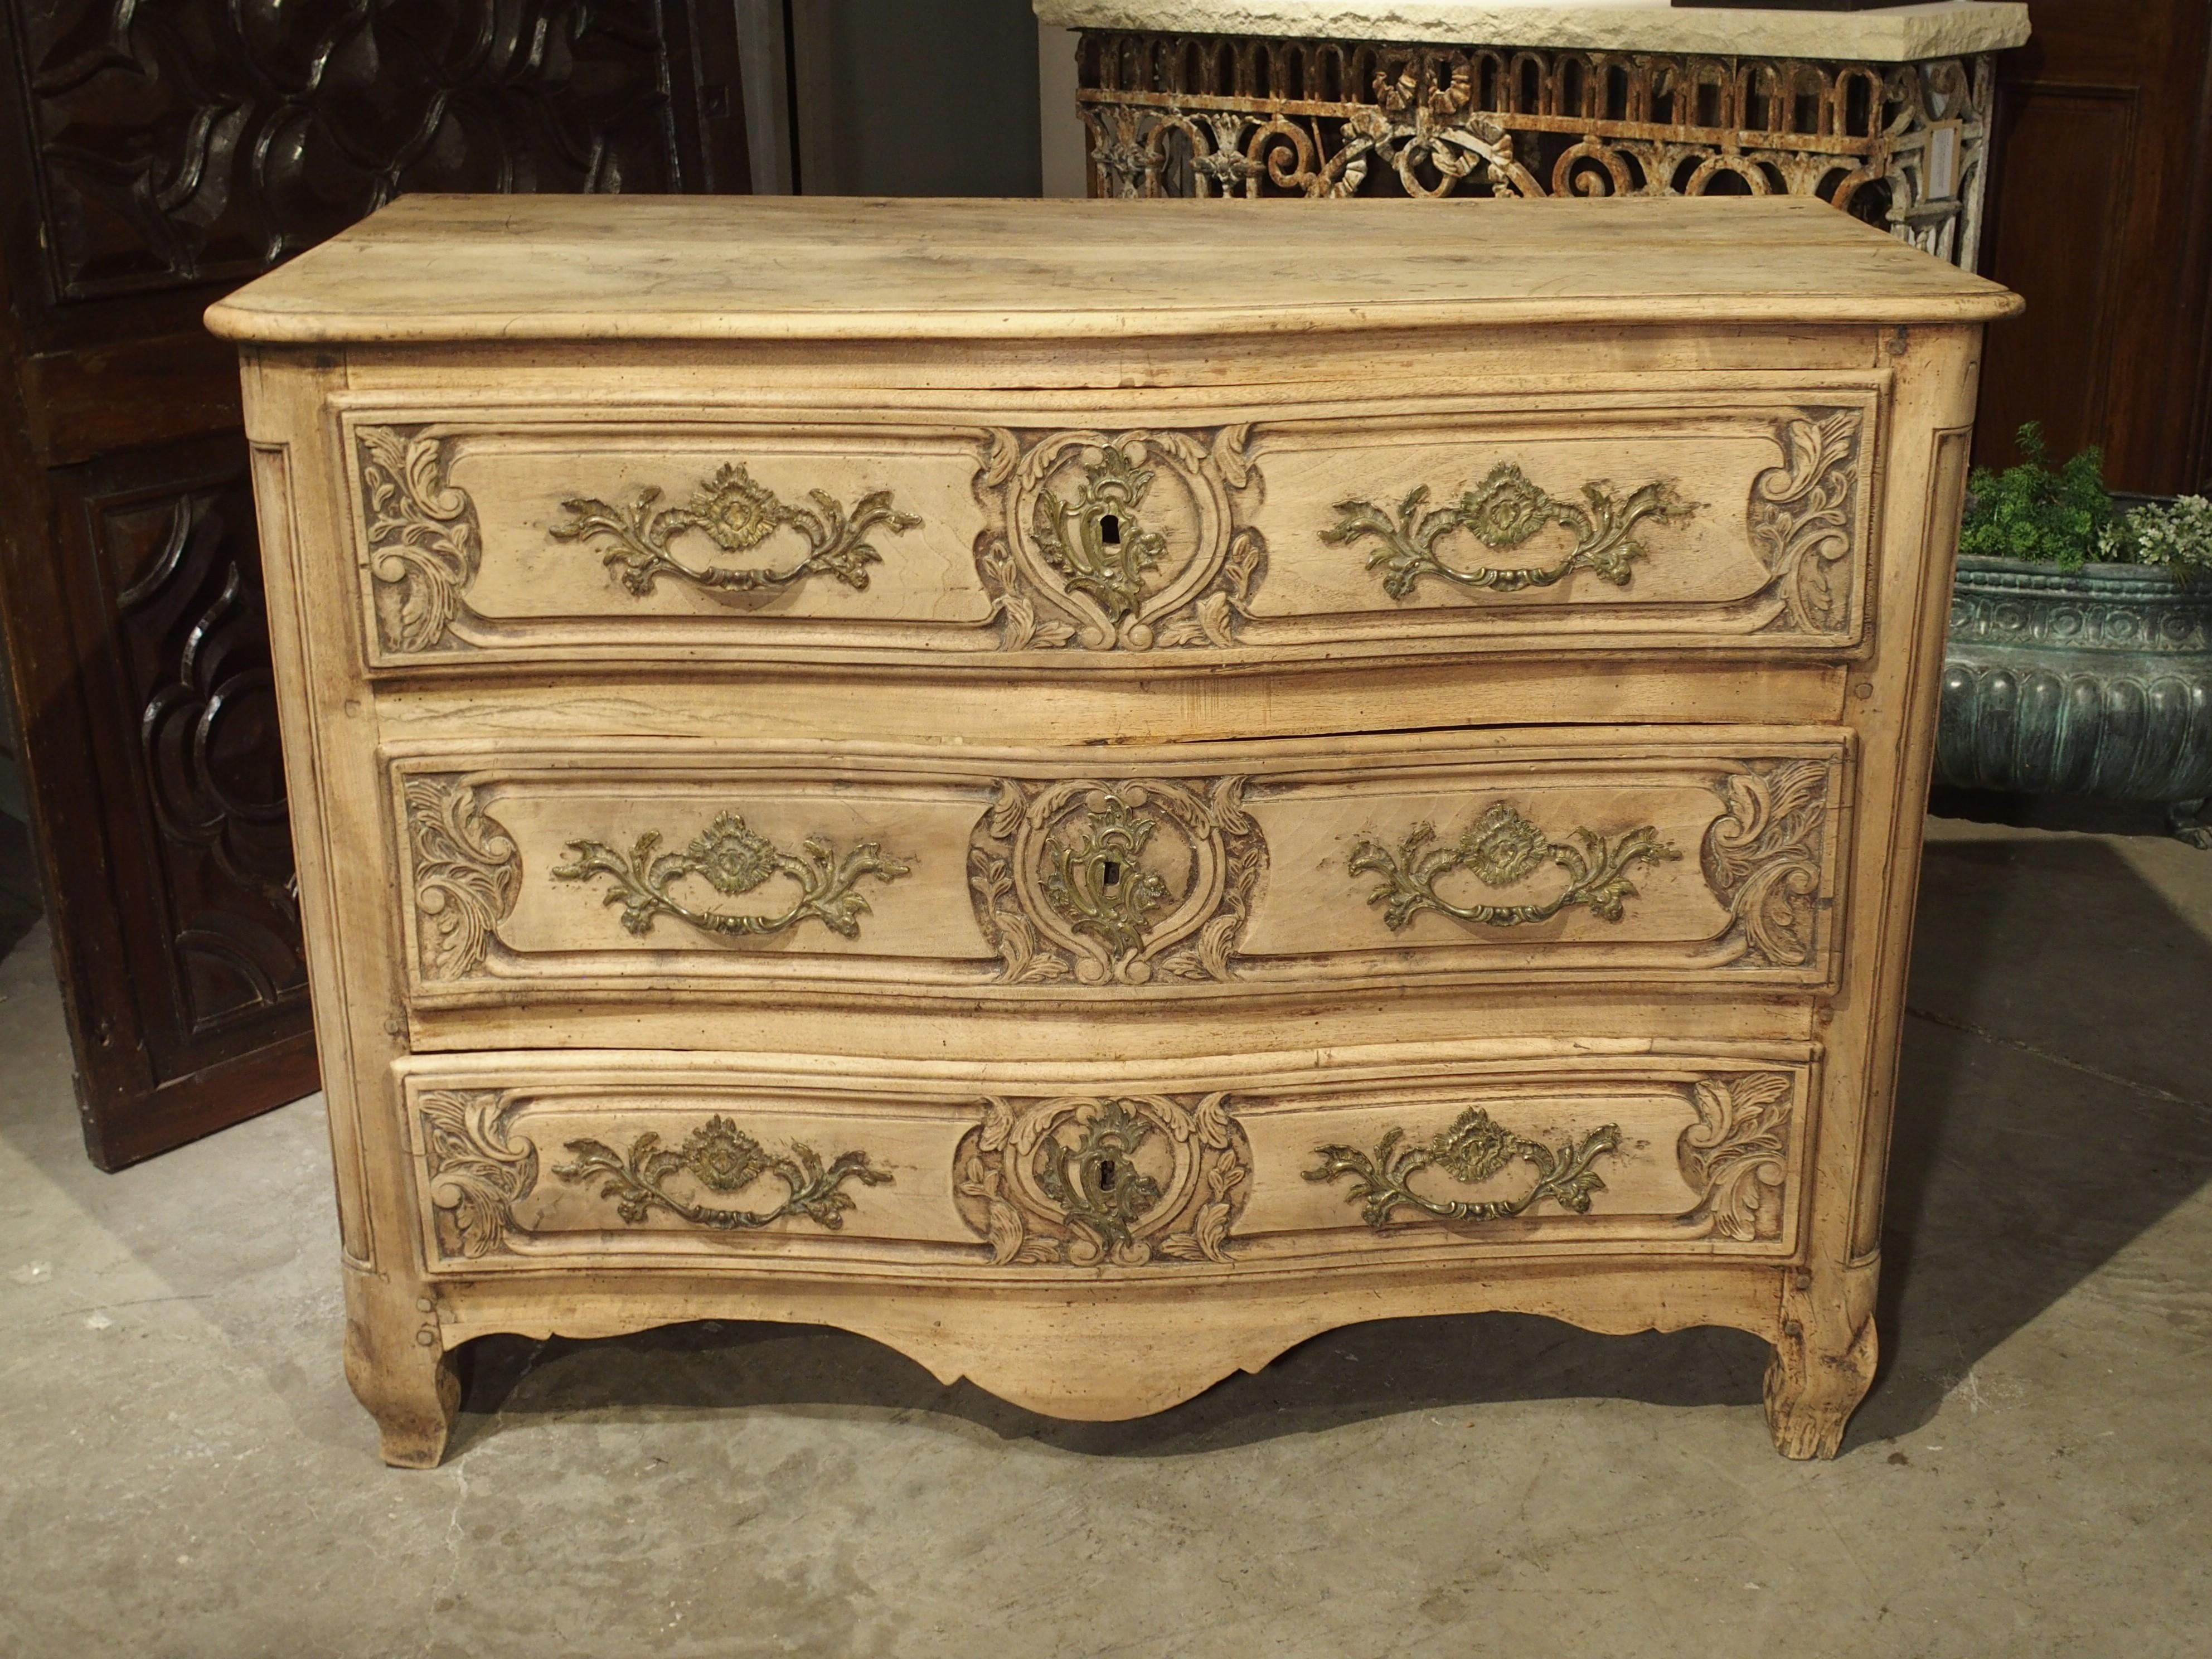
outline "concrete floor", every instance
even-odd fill
[[[610,1343],[485,1344],[452,1456],[434,1473],[387,1472],[339,1375],[340,1312],[327,1156],[316,1101],[304,1102],[116,1177],[82,1157],[42,924],[0,966],[0,1655],[50,1656],[1095,1656],[1554,1655],[2203,1655],[2212,1582],[2212,856],[2152,837],[2067,836],[1938,820],[1928,862],[1893,1187],[1881,1376],[1834,1464],[1790,1465],[1769,1449],[1758,1402],[1761,1345],[1726,1331],[1610,1340],[1529,1317],[1415,1321],[1337,1332],[1152,1420],[1070,1425],[1030,1417],[858,1339],[817,1328],[692,1326]]]

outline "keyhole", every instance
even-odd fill
[[[1117,548],[1121,543],[1121,526],[1118,515],[1109,514],[1100,519],[1100,532],[1103,544],[1109,548]]]
[[[1114,1188],[1117,1175],[1117,1166],[1115,1161],[1109,1158],[1102,1160],[1098,1165],[1098,1182],[1102,1193],[1110,1193]]]
[[[1121,866],[1118,860],[1109,859],[1104,861],[1102,866],[1102,879],[1104,885],[1109,888],[1118,885],[1121,872]]]

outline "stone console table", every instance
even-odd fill
[[[1621,0],[1569,5],[1453,3],[1337,4],[1326,0],[1035,0],[1042,21],[1081,31],[1079,88],[1092,196],[1797,194],[1815,196],[1970,270],[1978,246],[1996,52],[2028,38],[2027,5],[1959,0],[1855,13],[1672,9],[1662,0]]]

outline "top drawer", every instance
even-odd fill
[[[1869,378],[1747,389],[1229,408],[1158,420],[1156,410],[801,414],[477,410],[451,419],[350,402],[340,417],[372,667],[411,670],[550,662],[816,661],[1158,672],[1170,659],[1212,666],[1501,650],[1844,653],[1860,642],[1869,607],[1879,383]]]

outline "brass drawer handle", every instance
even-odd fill
[[[890,1182],[891,1174],[873,1165],[865,1152],[842,1152],[826,1164],[809,1146],[793,1140],[785,1153],[773,1153],[726,1118],[715,1115],[673,1149],[662,1146],[658,1133],[647,1131],[635,1137],[625,1156],[599,1141],[587,1139],[564,1143],[577,1161],[555,1167],[553,1173],[563,1181],[580,1184],[605,1177],[599,1196],[617,1200],[617,1212],[627,1224],[642,1224],[656,1208],[696,1225],[717,1231],[761,1230],[786,1217],[803,1217],[830,1231],[842,1230],[843,1213],[856,1207],[854,1200],[842,1188],[851,1180],[872,1187]],[[788,1188],[783,1202],[773,1209],[757,1212],[713,1206],[681,1199],[667,1190],[666,1182],[678,1174],[687,1175],[713,1194],[739,1193],[766,1175],[773,1175]]]
[[[586,840],[567,843],[574,861],[551,870],[556,881],[588,881],[603,875],[614,878],[604,902],[623,907],[623,925],[635,936],[648,934],[657,916],[667,915],[707,933],[725,936],[775,935],[812,919],[845,939],[859,937],[860,916],[872,909],[866,897],[852,890],[861,878],[872,875],[885,884],[910,874],[911,862],[885,854],[875,841],[861,842],[842,853],[826,836],[808,836],[794,855],[750,830],[740,815],[723,812],[682,852],[661,854],[659,831],[641,835],[627,856],[600,842]],[[757,914],[693,908],[669,891],[676,882],[697,874],[724,896],[740,896],[780,874],[799,884],[799,896],[780,914]]]
[[[1370,839],[1358,842],[1349,858],[1351,874],[1374,873],[1385,878],[1369,896],[1370,904],[1385,906],[1386,926],[1401,931],[1420,911],[1433,910],[1470,925],[1510,926],[1541,922],[1571,907],[1583,908],[1608,923],[1623,921],[1625,901],[1638,894],[1627,872],[1640,866],[1680,859],[1680,852],[1646,824],[1610,839],[1586,827],[1574,830],[1572,842],[1553,841],[1516,809],[1499,800],[1453,842],[1436,846],[1433,826],[1416,823],[1394,850]],[[1567,887],[1547,902],[1518,905],[1455,904],[1437,893],[1434,884],[1452,872],[1467,869],[1490,888],[1513,887],[1548,863],[1569,875]]]
[[[868,566],[882,562],[866,536],[879,526],[897,536],[922,524],[919,516],[894,508],[890,490],[874,491],[862,496],[849,514],[838,500],[819,489],[808,492],[814,507],[787,504],[751,478],[742,463],[726,465],[696,487],[687,503],[661,507],[659,487],[641,487],[623,507],[595,498],[570,498],[561,503],[571,519],[550,529],[555,539],[586,543],[611,540],[604,562],[633,595],[650,594],[663,574],[710,592],[747,592],[787,588],[820,574],[858,591],[869,586]],[[796,531],[809,546],[806,556],[787,569],[686,565],[670,550],[672,541],[696,530],[725,554],[750,552],[781,527]]]
[[[1390,1127],[1370,1155],[1341,1144],[1316,1148],[1318,1167],[1301,1172],[1309,1182],[1330,1182],[1345,1175],[1354,1179],[1345,1201],[1360,1205],[1366,1224],[1378,1231],[1387,1230],[1395,1210],[1406,1205],[1444,1220],[1480,1221],[1516,1217],[1547,1197],[1577,1215],[1589,1212],[1593,1194],[1605,1189],[1605,1183],[1590,1166],[1599,1155],[1618,1152],[1620,1133],[1617,1125],[1602,1125],[1586,1137],[1552,1148],[1498,1125],[1483,1109],[1471,1108],[1427,1142],[1403,1146],[1404,1128]],[[1411,1182],[1420,1172],[1435,1167],[1462,1183],[1473,1184],[1498,1174],[1517,1158],[1537,1171],[1537,1181],[1519,1198],[1478,1201],[1436,1200],[1413,1190]]]
[[[1629,586],[1632,563],[1647,554],[1631,532],[1647,520],[1670,525],[1687,520],[1700,505],[1681,501],[1672,480],[1654,480],[1617,499],[1610,481],[1594,481],[1582,486],[1586,506],[1555,498],[1530,481],[1516,465],[1500,463],[1455,502],[1431,509],[1429,486],[1418,486],[1401,501],[1395,521],[1384,509],[1362,498],[1337,502],[1338,522],[1320,533],[1324,544],[1344,546],[1371,538],[1377,543],[1367,567],[1382,573],[1385,591],[1394,599],[1405,599],[1424,578],[1432,577],[1467,588],[1507,593],[1552,586],[1577,570],[1589,569],[1615,587]],[[1548,566],[1456,568],[1438,556],[1436,545],[1448,535],[1463,531],[1495,552],[1517,549],[1553,524],[1573,532],[1576,544],[1560,562]]]

